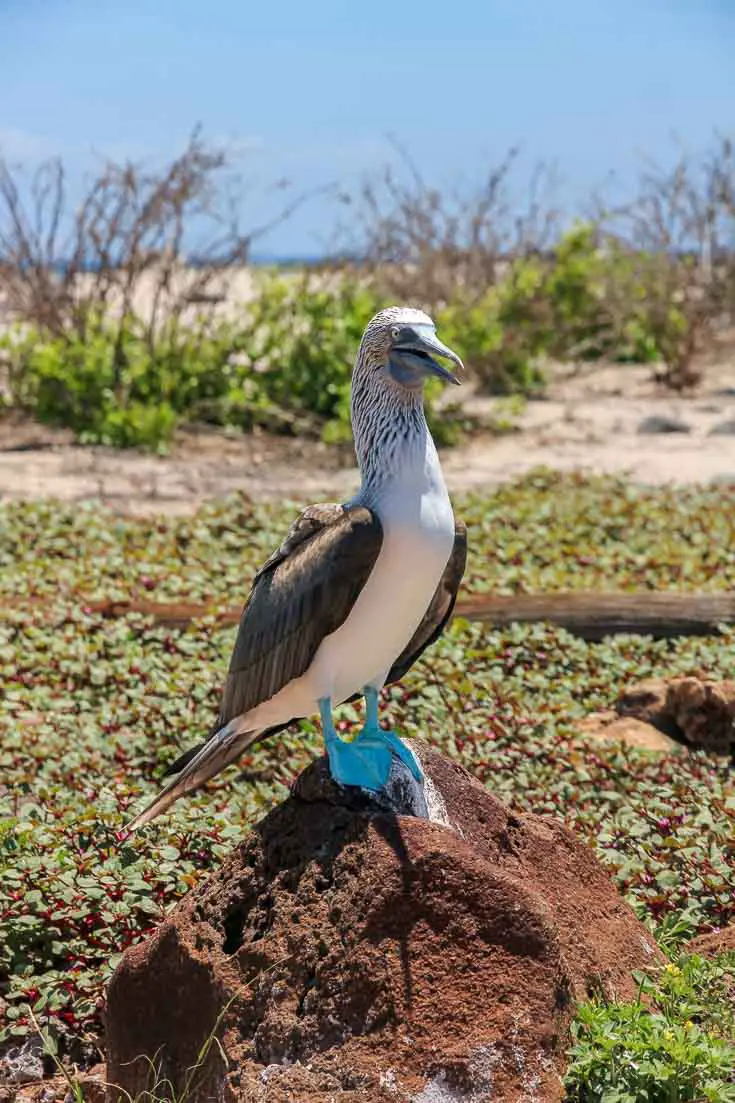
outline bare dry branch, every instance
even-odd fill
[[[350,228],[343,231],[343,252],[359,258],[362,270],[368,272],[386,295],[419,302],[432,309],[451,300],[459,291],[468,302],[478,298],[497,282],[507,258],[547,248],[560,218],[550,201],[555,174],[544,165],[537,166],[523,196],[513,188],[513,177],[517,168],[518,151],[512,148],[497,165],[491,167],[480,187],[468,195],[458,191],[444,195],[426,182],[406,148],[391,138],[399,165],[385,167],[378,176],[366,180],[357,194],[342,196],[351,209]]]
[[[64,166],[56,159],[41,166],[30,180],[0,157],[0,290],[6,310],[17,319],[33,323],[59,337],[69,333],[84,337],[92,315],[121,319],[135,314],[152,342],[164,319],[175,326],[194,304],[212,312],[225,295],[231,275],[247,262],[253,240],[286,220],[310,195],[298,195],[263,226],[244,232],[239,227],[234,199],[225,191],[232,167],[226,150],[208,145],[197,128],[180,154],[158,171],[129,161],[104,160],[75,210],[70,209]],[[199,232],[195,263],[189,263],[193,235]]]

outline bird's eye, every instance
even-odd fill
[[[391,335],[393,340],[397,340],[400,334],[400,327],[394,326],[391,331]]]

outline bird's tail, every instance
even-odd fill
[[[260,738],[261,730],[243,729],[243,717],[239,715],[218,731],[202,746],[195,749],[196,753],[187,752],[174,765],[179,771],[157,797],[144,808],[127,826],[125,832],[130,833],[157,817],[181,796],[195,789],[239,757],[245,749]]]

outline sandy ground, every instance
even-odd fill
[[[704,383],[695,397],[673,397],[654,385],[650,368],[625,366],[585,367],[580,373],[558,368],[546,399],[530,402],[516,420],[516,431],[502,434],[487,432],[442,457],[451,491],[489,487],[543,464],[562,470],[625,473],[633,480],[652,484],[735,481],[735,356],[708,367]],[[240,490],[255,498],[341,499],[358,485],[349,451],[336,452],[318,444],[257,436],[233,438],[218,432],[185,432],[167,457],[76,446],[66,434],[11,419],[0,422],[0,499],[58,498],[69,501],[96,499],[123,513],[188,513],[204,500]],[[498,419],[498,402],[468,395],[467,404],[487,419]]]

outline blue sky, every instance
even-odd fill
[[[582,194],[614,168],[626,179],[642,151],[662,161],[672,157],[678,140],[693,151],[702,148],[715,128],[735,134],[735,0],[364,0],[89,0],[0,0],[0,144],[9,156],[30,162],[59,152],[77,173],[93,162],[95,152],[153,160],[175,153],[195,123],[201,122],[210,137],[235,143],[246,152],[240,165],[249,186],[243,204],[246,221],[256,224],[274,211],[267,185],[285,177],[301,190],[336,181],[348,188],[392,157],[387,134],[397,135],[431,182],[469,186],[512,144],[520,143],[529,163],[538,158],[557,161],[567,196]],[[267,241],[267,251],[289,254],[315,253],[328,241],[338,211],[329,201],[312,202]]]

